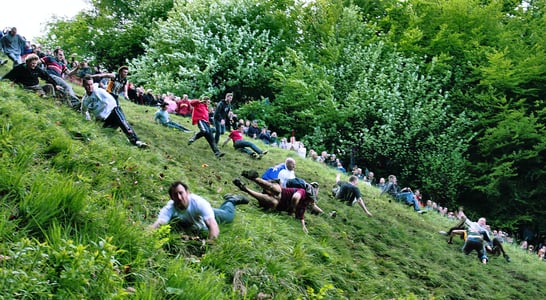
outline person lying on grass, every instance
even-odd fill
[[[218,224],[230,223],[233,222],[235,215],[235,206],[241,204],[248,204],[249,200],[244,196],[229,194],[224,195],[224,201],[220,208],[212,208],[211,204],[205,199],[197,195],[190,192],[187,184],[180,181],[173,182],[169,189],[169,193],[170,199],[165,206],[161,209],[156,222],[149,226],[152,230],[158,228],[162,225],[167,224],[172,220],[176,220],[181,227],[194,233],[208,232],[208,239],[211,240],[218,238],[220,232]]]
[[[260,178],[257,171],[251,170],[253,171],[243,171],[241,176],[243,176],[259,185],[263,190],[263,192],[255,191],[249,188],[238,178],[233,179],[233,183],[242,191],[247,193],[257,199],[260,206],[264,208],[279,211],[285,211],[290,214],[294,213],[296,218],[301,221],[302,228],[305,233],[308,233],[304,218],[304,213],[309,205],[314,210],[322,212],[322,211],[316,204],[312,197],[307,194],[305,189],[301,188],[282,188],[279,183],[265,180]]]

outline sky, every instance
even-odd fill
[[[88,4],[83,0],[24,0],[20,2],[15,0],[3,1],[0,10],[0,29],[2,30],[6,27],[16,27],[19,34],[23,36],[28,40],[33,41],[37,37],[43,35],[43,28],[46,22],[54,15],[61,17],[73,17],[80,11],[88,7]]]

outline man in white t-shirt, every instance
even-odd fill
[[[228,194],[224,196],[225,202],[217,209],[212,207],[208,201],[198,195],[190,193],[187,185],[180,181],[172,183],[169,189],[169,193],[171,200],[161,209],[156,222],[149,226],[154,229],[168,223],[173,219],[177,219],[183,228],[197,232],[208,231],[208,240],[216,239],[220,234],[218,224],[227,223],[231,223],[235,216],[235,206],[239,204],[248,204],[249,200],[245,196]]]
[[[281,187],[286,188],[287,180],[296,178],[295,173],[295,169],[296,161],[292,158],[290,157],[285,160],[285,168],[280,171],[278,175],[278,179],[280,180]]]

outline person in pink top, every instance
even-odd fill
[[[226,153],[220,152],[215,142],[212,130],[210,126],[209,119],[209,110],[210,98],[207,96],[202,96],[200,100],[191,100],[189,105],[193,108],[192,119],[192,124],[198,126],[198,132],[188,141],[188,145],[193,144],[198,138],[205,137],[216,157],[219,158],[225,155]]]
[[[221,146],[224,147],[232,139],[234,148],[240,150],[238,151],[244,152],[248,154],[254,158],[260,159],[269,152],[267,150],[263,151],[253,143],[249,141],[243,140],[244,124],[239,124],[238,128],[232,131]]]

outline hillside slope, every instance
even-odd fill
[[[465,256],[459,251],[463,241],[457,240],[451,245],[438,233],[454,223],[433,213],[418,215],[408,207],[388,200],[371,187],[360,186],[373,217],[368,217],[357,207],[348,207],[332,198],[329,191],[334,182],[335,171],[314,162],[296,157],[298,177],[320,182],[319,204],[326,212],[337,210],[337,218],[305,214],[310,234],[305,235],[293,216],[261,211],[253,200],[246,206],[238,206],[234,223],[221,226],[220,238],[213,243],[202,243],[166,226],[157,231],[146,230],[167,200],[166,188],[174,180],[186,180],[192,192],[203,196],[218,207],[224,193],[239,193],[230,181],[246,168],[261,171],[296,153],[274,148],[261,160],[253,160],[226,146],[224,159],[216,160],[203,139],[187,147],[188,135],[152,123],[154,109],[122,101],[125,113],[142,140],[150,144],[149,149],[139,149],[130,145],[121,131],[103,129],[99,124],[84,121],[81,115],[48,99],[41,99],[0,81],[0,204],[0,254],[10,258],[0,260],[0,298],[31,299],[101,299],[122,298],[145,299],[490,299],[543,299],[546,280],[546,265],[511,246],[506,247],[513,261],[509,263],[493,256],[488,265],[481,265],[475,255]],[[188,120],[173,116],[175,120],[190,126]]]

